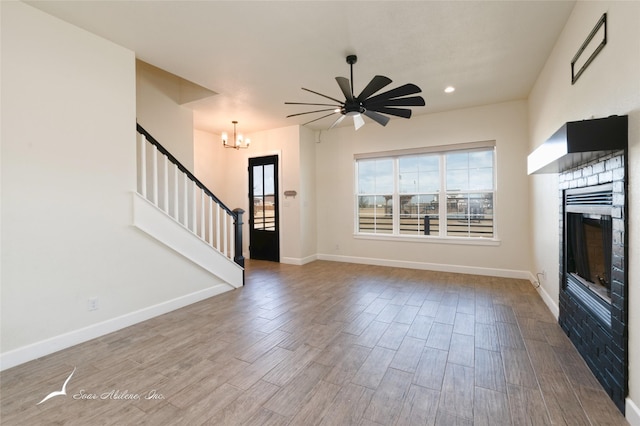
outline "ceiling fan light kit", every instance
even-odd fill
[[[421,92],[420,88],[414,84],[409,83],[376,95],[375,94],[393,81],[387,77],[376,74],[358,96],[354,96],[353,79],[353,66],[357,61],[357,55],[348,55],[345,60],[350,66],[350,80],[344,77],[336,77],[337,82],[345,98],[344,101],[304,88],[302,90],[315,94],[337,103],[336,104],[320,103],[285,102],[285,104],[292,105],[321,106],[332,107],[288,115],[287,118],[297,116],[331,111],[332,112],[301,124],[305,125],[322,119],[337,113],[341,114],[328,129],[336,126],[346,117],[352,117],[356,131],[365,124],[362,114],[385,127],[390,119],[387,115],[410,118],[412,111],[406,108],[397,108],[402,107],[424,106],[426,101],[420,96],[410,96]]]

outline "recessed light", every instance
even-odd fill
[[[445,93],[451,93],[455,91],[456,90],[455,87],[451,86],[447,86],[444,90]]]

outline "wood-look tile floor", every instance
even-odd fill
[[[319,261],[301,267],[248,260],[244,287],[2,372],[0,404],[2,425],[64,424],[69,425],[433,425],[627,425],[528,281]],[[36,404],[51,392],[59,390],[75,368],[66,388],[67,394]]]

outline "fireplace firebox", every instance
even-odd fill
[[[609,315],[604,311],[610,311],[611,299],[612,235],[612,201],[613,197],[612,184],[605,184],[596,186],[566,190],[564,198],[565,220],[565,239],[564,250],[566,263],[565,267],[568,290],[575,293],[579,291],[581,299],[589,299],[586,303],[591,306],[595,304],[603,306],[599,308],[593,308],[603,322],[610,325]]]

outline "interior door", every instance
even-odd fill
[[[279,262],[279,230],[278,175],[278,155],[249,158],[249,186],[250,210],[249,219],[250,235],[249,250],[251,259],[265,260]]]

